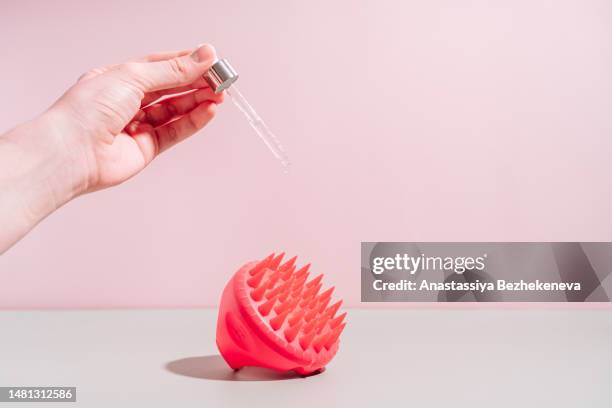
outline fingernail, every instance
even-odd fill
[[[192,59],[197,62],[204,62],[213,59],[215,55],[215,51],[213,47],[207,44],[203,44],[198,47],[191,55]]]

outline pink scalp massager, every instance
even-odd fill
[[[322,274],[307,282],[310,264],[296,270],[296,256],[281,265],[284,253],[276,255],[272,254],[261,261],[250,262],[241,267],[227,284],[223,293],[218,317],[216,342],[221,354],[230,367],[237,369],[246,366],[259,366],[281,371],[293,370],[301,375],[308,375],[322,369],[335,355],[339,346],[339,337],[345,326],[344,319],[347,313],[337,314],[342,302],[341,300],[330,305],[333,287],[319,293],[322,286]]]

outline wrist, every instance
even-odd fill
[[[82,128],[73,117],[62,110],[52,108],[33,121],[34,128],[39,137],[46,139],[46,143],[38,143],[36,156],[41,160],[50,163],[49,168],[44,172],[48,177],[49,184],[58,198],[61,205],[74,198],[89,191],[94,166],[93,153],[91,145],[91,138],[88,137],[87,130]]]
[[[75,197],[87,191],[88,181],[87,162],[83,147],[73,145],[67,141],[65,132],[71,132],[71,124],[58,112],[48,111],[37,118],[21,125],[4,135],[0,139],[0,157],[2,157],[3,167],[7,169],[0,182],[12,194],[16,207],[22,209],[22,216],[30,223],[35,224],[47,215]]]

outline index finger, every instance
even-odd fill
[[[167,60],[178,57],[180,57],[191,54],[196,48],[192,48],[178,51],[173,51],[163,52],[151,54],[135,59],[134,62],[157,62]]]

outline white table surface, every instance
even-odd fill
[[[339,353],[323,374],[305,378],[289,376],[260,369],[245,369],[235,374],[227,368],[219,356],[214,343],[216,310],[200,310],[0,312],[0,386],[78,386],[77,403],[20,403],[13,406],[94,407],[369,407],[612,407],[612,311],[606,310],[351,310]]]

